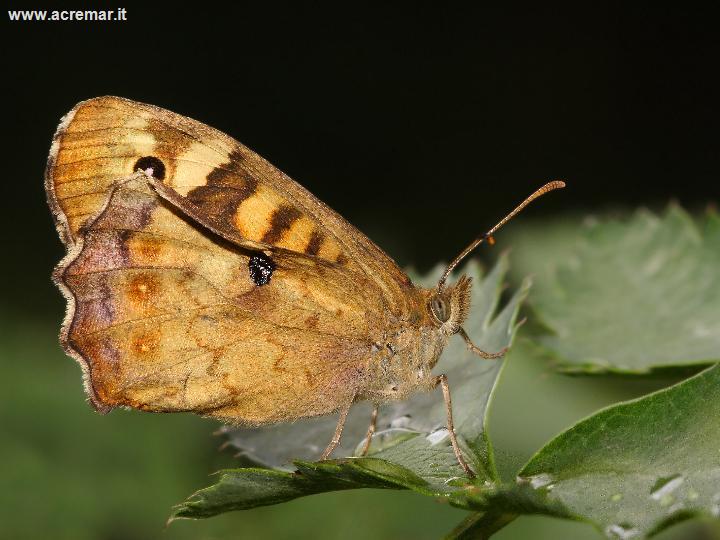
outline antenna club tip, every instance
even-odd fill
[[[560,189],[566,187],[566,183],[562,180],[554,180],[548,183],[544,186],[549,190]]]

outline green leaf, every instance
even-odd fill
[[[582,421],[557,437],[538,452],[520,472],[516,485],[481,487],[452,494],[454,503],[463,507],[495,513],[544,514],[585,521],[593,524],[609,538],[638,538],[653,535],[673,524],[697,516],[720,517],[720,421],[720,364],[676,385],[636,400],[609,407]]]
[[[170,519],[210,517],[225,512],[281,503],[298,497],[322,492],[358,488],[401,488],[412,489],[429,495],[434,494],[423,480],[405,469],[370,457],[344,462],[329,461],[316,463],[296,462],[297,469],[293,472],[256,468],[245,468],[222,472],[219,480],[215,485],[197,492],[175,509]]]
[[[561,225],[548,229],[537,229],[524,237],[517,236],[515,250],[522,272],[529,265],[541,273],[531,296],[532,308],[552,333],[538,338],[556,357],[559,369],[570,372],[641,374],[660,369],[701,366],[720,360],[720,221],[716,213],[709,214],[703,234],[686,213],[677,206],[671,206],[663,216],[659,217],[647,211],[639,211],[627,222],[605,220],[587,225],[582,233],[571,235],[572,228]]]
[[[343,437],[344,445],[334,454],[351,457],[324,462],[289,461],[293,459],[316,459],[332,435],[336,418],[321,418],[255,430],[224,429],[228,444],[236,449],[245,459],[274,469],[244,468],[222,471],[216,484],[198,492],[176,508],[171,518],[202,518],[228,511],[282,502],[301,496],[333,490],[372,487],[414,490],[423,494],[446,498],[453,492],[464,488],[470,481],[458,464],[449,441],[442,393],[438,390],[414,396],[410,400],[382,407],[378,424],[379,431],[373,439],[368,458],[353,457],[362,445],[370,414],[369,407],[356,406],[349,417]],[[461,338],[455,337],[448,345],[435,371],[447,373],[452,395],[454,416],[459,442],[471,466],[477,474],[476,482],[489,484],[497,481],[492,451],[485,430],[487,406],[503,362],[499,360],[484,360],[470,353]],[[470,263],[465,270],[474,279],[471,314],[464,327],[477,345],[487,351],[493,352],[510,345],[517,327],[515,322],[520,305],[530,285],[527,281],[496,315],[508,263],[503,256],[493,270],[483,279],[478,264]],[[438,268],[423,278],[414,278],[419,283],[434,285],[443,269]]]

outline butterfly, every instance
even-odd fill
[[[536,197],[565,185],[560,181],[550,182],[535,192],[490,231],[474,240],[449,266],[435,288],[419,288],[378,246],[308,191],[246,147],[211,127],[161,108],[116,97],[100,97],[79,103],[62,119],[52,143],[45,179],[48,201],[67,254],[52,274],[68,305],[60,337],[63,349],[81,365],[89,401],[101,413],[120,406],[155,412],[189,411],[236,425],[260,426],[339,412],[335,434],[320,458],[327,459],[339,442],[348,412],[355,402],[369,400],[374,406],[363,454],[367,452],[381,404],[440,387],[445,400],[450,440],[457,460],[469,476],[473,474],[459,448],[453,425],[450,391],[446,377],[431,372],[448,340],[456,334],[481,358],[499,358],[505,351],[486,353],[475,346],[462,327],[470,308],[471,280],[464,275],[449,285],[449,274],[480,242],[492,241],[494,232]]]

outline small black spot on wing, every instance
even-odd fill
[[[137,160],[133,168],[133,172],[139,170],[146,171],[151,168],[152,172],[152,177],[162,181],[165,177],[165,171],[166,171],[164,163],[158,158],[154,156],[146,156]]]
[[[251,256],[248,264],[251,280],[258,286],[262,286],[269,283],[276,266],[270,257],[262,253]]]

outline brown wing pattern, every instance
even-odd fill
[[[152,166],[158,192],[184,213],[237,245],[249,248],[291,252],[315,258],[362,273],[371,280],[377,290],[378,300],[397,316],[402,317],[408,311],[407,298],[411,285],[407,277],[384,252],[336,213],[262,158],[228,136],[203,124],[160,108],[114,97],[102,97],[81,103],[63,119],[53,144],[46,177],[48,196],[62,236],[70,246],[78,239],[81,229],[103,205],[109,188],[119,179],[128,177],[139,167]]]
[[[276,269],[269,284],[258,288],[248,276],[249,253],[179,217],[150,187],[143,176],[114,186],[104,208],[85,224],[85,233],[75,236],[74,246],[54,276],[68,298],[69,310],[61,339],[66,347],[84,365],[89,394],[98,408],[125,406],[154,411],[190,410],[241,424],[254,425],[327,413],[351,401],[372,345],[369,336],[378,335],[387,323],[378,302],[368,296],[374,289],[363,274],[341,266],[318,264],[312,259],[282,252],[275,255]]]

